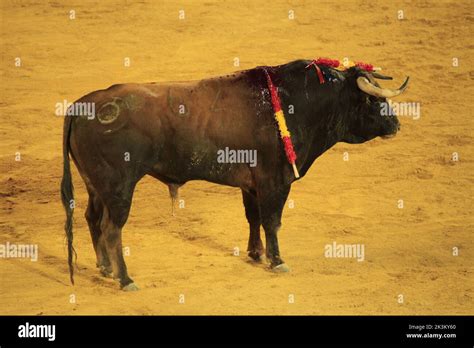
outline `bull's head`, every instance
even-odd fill
[[[381,112],[383,108],[389,108],[387,99],[397,96],[404,92],[408,84],[409,79],[408,76],[400,88],[394,90],[381,87],[375,79],[383,79],[388,80],[393,78],[373,72],[368,72],[357,67],[350,69],[347,73],[346,80],[350,101],[349,120],[348,127],[342,141],[350,143],[361,143],[372,139],[379,136],[385,138],[394,136],[401,127],[396,115],[391,112],[389,115],[385,115]]]

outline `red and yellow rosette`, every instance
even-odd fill
[[[274,85],[269,74],[265,68],[265,73],[267,78],[267,82],[268,86],[271,96],[272,106],[273,104],[274,115],[278,125],[280,136],[283,142],[286,155],[289,163],[291,164],[296,178],[299,178],[300,176],[295,163],[297,158],[296,154],[294,150],[292,142],[290,133],[287,127],[284,114],[281,108],[280,98],[279,98],[277,89]]]
[[[306,66],[306,68],[313,66],[315,67],[320,83],[321,84],[325,83],[324,77],[322,72],[319,66],[324,66],[336,69],[336,70],[343,71],[355,66],[359,67],[361,69],[366,71],[371,72],[375,70],[380,70],[380,68],[377,68],[370,64],[362,62],[358,62],[348,61],[343,65],[339,60],[335,60],[327,58],[318,58],[318,59],[311,61],[309,65]]]

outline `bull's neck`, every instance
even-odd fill
[[[278,86],[283,109],[285,113],[287,125],[292,135],[292,139],[298,157],[297,162],[301,176],[305,175],[315,160],[326,151],[342,139],[344,132],[345,105],[341,105],[340,95],[343,88],[343,81],[334,83],[330,82],[320,83],[315,71],[306,69],[307,61],[297,61],[280,67],[274,70],[279,80]],[[290,110],[294,111],[293,115]]]

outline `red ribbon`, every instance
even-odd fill
[[[322,84],[325,82],[324,77],[319,66],[320,65],[336,68],[341,64],[338,60],[334,60],[326,58],[319,58],[315,60],[314,60],[309,64],[305,67],[308,68],[311,66],[314,66],[316,70],[319,80],[320,84]]]
[[[317,60],[313,60],[310,64],[310,65],[314,64],[326,66],[330,67],[335,68],[339,67],[340,63],[339,60],[335,60],[327,58],[318,58]]]
[[[321,84],[323,84],[325,82],[324,77],[318,65],[316,64],[314,64],[314,65],[316,69],[317,73],[320,83]]]
[[[358,62],[354,64],[356,65],[356,66],[360,68],[369,72],[374,71],[374,66],[370,64],[361,62]]]
[[[277,88],[275,87],[267,70],[265,68],[264,71],[266,75],[268,87],[270,91],[272,104],[275,113],[281,110],[280,100],[278,94]]]
[[[290,164],[294,164],[297,158],[297,156],[294,150],[292,142],[290,137],[283,137],[282,140],[284,144],[284,147],[287,158]]]

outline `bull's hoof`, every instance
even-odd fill
[[[263,253],[256,251],[250,251],[249,250],[248,255],[254,262],[261,263],[263,260],[262,255]]]
[[[126,291],[137,291],[139,290],[138,286],[134,283],[129,283],[129,284],[122,287],[121,290]]]
[[[288,265],[284,263],[274,266],[271,267],[271,270],[276,273],[286,273],[290,272],[290,269]]]
[[[100,266],[99,270],[102,276],[103,276],[107,278],[113,278],[113,273],[110,267]]]

